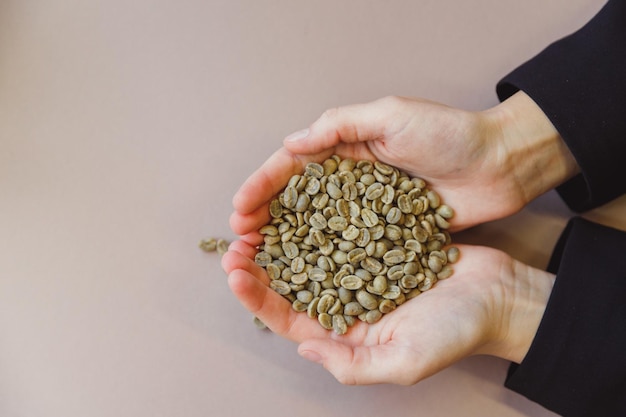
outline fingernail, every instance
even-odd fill
[[[295,132],[289,135],[285,138],[286,141],[290,141],[291,142],[300,140],[306,138],[309,134],[309,129],[307,128],[308,129],[303,129]]]
[[[322,363],[322,357],[316,352],[309,350],[305,350],[299,353],[304,358],[312,362],[320,364]]]

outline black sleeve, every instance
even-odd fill
[[[626,166],[626,1],[614,0],[608,2],[590,22],[577,32],[552,44],[532,59],[513,71],[498,83],[496,90],[500,99],[504,100],[519,90],[524,91],[540,106],[559,132],[580,166],[581,174],[561,185],[557,190],[569,207],[576,211],[584,211],[601,205],[626,192],[626,183],[622,169]]]
[[[505,386],[566,417],[626,417],[626,233],[589,222],[580,218],[575,218],[569,222],[554,251],[548,270],[557,276],[546,311],[534,340],[526,356],[520,365],[511,365]]]
[[[566,417],[626,416],[626,233],[577,218],[569,222],[553,253],[548,270],[556,275],[556,281],[542,321],[528,353],[520,365],[511,364],[505,386]],[[608,2],[590,22],[577,32],[556,42],[505,77],[497,86],[498,97],[503,101],[520,89],[530,96],[551,120],[579,164],[582,172],[556,189],[572,210],[583,211],[599,206],[626,192],[626,183],[622,169],[626,164],[626,1],[614,0]]]

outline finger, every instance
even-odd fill
[[[260,208],[263,204],[267,203],[280,191],[285,187],[289,179],[292,175],[302,173],[306,164],[315,159],[310,157],[304,157],[294,154],[283,148],[277,151],[256,171],[247,179],[237,192],[233,198],[233,205],[236,211],[242,214],[249,214],[254,212]]]
[[[313,154],[333,149],[342,142],[347,143],[362,142],[384,138],[389,120],[386,116],[391,108],[390,100],[383,99],[368,103],[351,105],[329,109],[308,129],[294,133],[285,138],[284,145],[289,151],[300,154]]]
[[[238,238],[249,246],[255,249],[255,252],[258,246],[264,243],[264,235],[260,234],[257,230],[241,236]]]
[[[224,254],[221,261],[222,267],[227,274],[229,274],[236,270],[242,270],[248,273],[252,277],[256,279],[264,285],[267,286],[269,283],[269,278],[265,270],[260,266],[255,263],[252,259],[254,256],[250,257],[245,252],[250,249],[245,248],[245,242],[240,245],[235,245],[235,247],[241,246],[239,248],[242,252],[235,250],[230,250]],[[235,244],[231,244],[232,247]]]
[[[229,245],[229,251],[234,251],[239,253],[243,255],[249,259],[254,259],[258,251],[255,246],[242,239],[243,240],[237,240],[233,242]]]
[[[231,214],[229,222],[231,228],[237,235],[246,235],[254,231],[256,231],[261,227],[269,222],[270,218],[268,204],[264,203],[252,212],[246,214],[236,211]]]
[[[382,383],[391,383],[408,385],[415,383],[418,379],[412,366],[419,358],[407,356],[405,348],[398,346],[392,341],[379,345],[366,346],[362,345],[352,346],[330,339],[325,340],[313,339],[303,342],[298,349],[298,353],[307,359],[322,364],[339,382],[349,385],[364,385]]]
[[[228,283],[231,290],[246,309],[256,316],[274,332],[288,339],[299,342],[311,337],[321,338],[328,337],[329,332],[323,329],[316,320],[311,319],[305,314],[298,313],[291,307],[291,303],[283,297],[268,287],[269,279],[264,269],[242,254],[233,250],[226,253],[222,259],[222,265],[225,271],[229,274]]]
[[[306,314],[298,313],[291,307],[291,303],[283,297],[275,292],[246,270],[242,269],[235,269],[229,274],[228,283],[231,290],[245,308],[258,318],[275,333],[292,341],[299,342],[311,337],[319,338],[328,337],[328,331],[324,330],[316,321],[309,318]]]

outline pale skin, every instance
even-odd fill
[[[269,220],[267,206],[292,175],[301,172],[309,161],[321,161],[333,154],[360,159],[380,160],[426,180],[457,213],[451,222],[452,231],[459,230],[510,215],[520,210],[530,201],[579,172],[576,162],[550,122],[535,103],[521,91],[502,103],[482,112],[468,112],[425,100],[390,97],[370,103],[337,108],[327,111],[307,129],[287,136],[283,147],[268,159],[241,187],[234,197],[231,227],[240,237],[223,257],[222,264],[229,277],[230,288],[245,308],[261,319],[272,331],[299,344],[298,351],[303,357],[321,364],[341,382],[347,384],[365,384],[382,383],[413,384],[470,355],[489,354],[519,363],[527,353],[545,310],[555,278],[552,274],[524,264],[497,250],[485,247],[460,245],[462,257],[455,265],[453,278],[436,283],[436,287],[409,301],[373,325],[358,323],[343,337],[322,329],[318,323],[292,310],[290,303],[268,288],[268,275],[252,260],[262,239],[257,230]]]

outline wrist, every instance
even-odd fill
[[[542,194],[559,185],[579,172],[579,167],[571,153],[554,126],[538,105],[527,95],[523,92],[519,91],[507,100],[492,108],[482,112],[486,119],[499,133],[497,146],[499,150],[502,174],[510,179],[512,187],[516,188],[523,201],[527,203]]]
[[[499,301],[494,303],[495,307],[494,311],[495,317],[499,318],[500,326],[497,326],[490,340],[483,348],[483,353],[495,356],[520,364],[528,352],[536,334],[546,309],[555,280],[555,275],[529,266],[514,260],[509,273],[503,273],[500,277],[500,286],[493,298]]]

